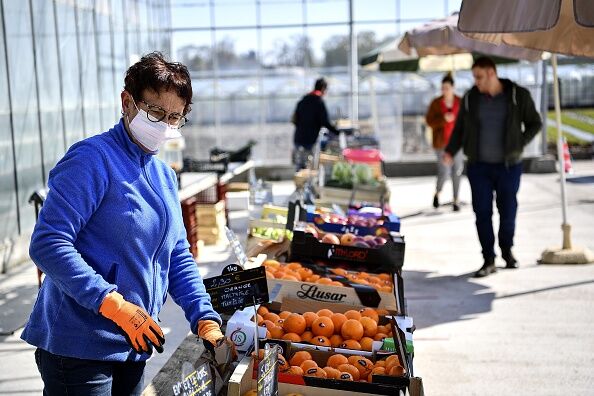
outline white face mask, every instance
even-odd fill
[[[148,115],[146,111],[138,108],[133,100],[133,102],[138,112],[131,122],[128,118],[130,132],[137,141],[145,148],[152,152],[157,152],[165,141],[181,137],[181,134],[178,129],[172,127],[167,123],[163,121],[153,122],[148,119]]]

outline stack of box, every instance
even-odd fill
[[[225,232],[224,228],[226,224],[225,207],[224,201],[220,201],[215,204],[197,204],[195,210],[198,227],[198,238],[203,241],[205,245],[210,245],[215,244],[220,240],[225,237]]]
[[[198,225],[196,213],[196,208],[198,200],[194,196],[181,202],[182,213],[184,224],[187,234],[187,238],[189,242],[190,246],[190,250],[193,257],[197,257],[198,253]]]

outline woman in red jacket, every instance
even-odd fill
[[[463,157],[460,151],[455,157],[452,165],[444,165],[441,160],[445,147],[448,143],[455,124],[460,105],[460,98],[454,94],[454,80],[449,72],[442,80],[442,85],[441,87],[442,95],[434,99],[430,105],[426,115],[426,124],[432,128],[433,138],[433,146],[436,152],[438,160],[437,162],[438,170],[436,189],[433,200],[433,207],[439,208],[439,195],[446,180],[451,176],[453,185],[453,211],[459,211],[458,196],[461,177],[463,169]]]

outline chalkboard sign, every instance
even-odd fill
[[[233,312],[244,307],[257,304],[265,303],[269,301],[269,296],[265,270],[264,266],[251,269],[243,270],[239,268],[233,268],[237,271],[229,272],[228,270],[222,275],[215,277],[204,279],[204,285],[211,298],[212,305],[217,312]]]
[[[277,347],[273,345],[267,344],[265,350],[263,359],[258,364],[257,391],[258,396],[278,396],[278,356]]]
[[[216,396],[210,370],[208,364],[204,363],[198,367],[188,375],[186,376],[180,381],[172,385],[173,395],[176,396]]]

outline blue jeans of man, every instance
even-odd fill
[[[59,356],[38,348],[35,352],[35,359],[44,384],[43,396],[61,396],[65,395],[74,396],[85,396],[140,395],[143,390],[143,383],[145,362],[120,362],[88,360]]]
[[[503,164],[496,164],[478,162],[467,165],[467,173],[472,193],[472,204],[476,219],[476,225],[483,256],[486,260],[496,256],[494,248],[495,240],[492,222],[493,208],[493,196],[495,192],[495,199],[500,218],[498,237],[499,246],[503,252],[512,248],[515,229],[515,223],[518,205],[516,196],[519,189],[522,170],[522,164],[507,166]]]

